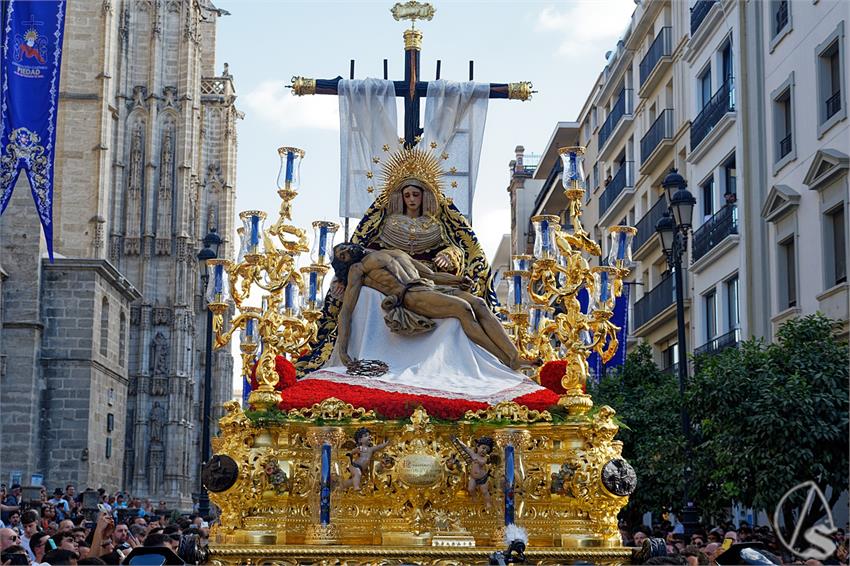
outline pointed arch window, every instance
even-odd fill
[[[118,354],[119,358],[119,366],[124,368],[125,364],[126,338],[126,331],[127,333],[126,324],[126,316],[124,311],[122,310],[120,314],[119,343],[119,350]]]
[[[103,357],[108,355],[108,345],[109,323],[109,304],[108,300],[105,296],[102,300],[100,323],[100,353]]]

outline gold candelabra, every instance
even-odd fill
[[[512,256],[513,269],[506,272],[509,288],[506,327],[523,358],[544,363],[557,360],[565,361],[565,373],[560,382],[565,391],[558,402],[574,415],[586,413],[592,406],[592,400],[583,390],[589,374],[588,356],[595,350],[605,364],[613,357],[619,346],[616,332],[621,329],[612,322],[615,299],[622,294],[623,282],[633,266],[631,247],[636,228],[629,226],[614,226],[609,229],[611,240],[607,265],[591,267],[586,256],[602,256],[601,246],[591,239],[581,224],[582,202],[586,190],[583,163],[584,147],[563,147],[559,150],[563,163],[563,188],[568,202],[567,221],[562,227],[560,216],[540,215],[531,218],[535,231],[534,254]],[[584,310],[578,296],[583,288],[588,292],[588,303]]]
[[[308,343],[316,338],[317,322],[321,315],[323,282],[332,258],[333,237],[339,226],[333,222],[313,221],[315,236],[312,251],[309,246],[305,230],[290,224],[292,204],[300,184],[300,164],[305,151],[292,147],[282,147],[277,150],[282,161],[277,183],[281,204],[277,221],[267,229],[263,228],[267,213],[253,209],[239,214],[244,226],[237,230],[241,240],[239,257],[235,263],[228,260],[212,260],[208,261],[209,279],[206,296],[213,318],[216,349],[229,344],[234,332],[240,330],[240,348],[243,364],[243,376],[249,375],[256,361],[256,379],[258,386],[250,395],[248,401],[254,409],[267,409],[280,401],[279,394],[275,389],[279,379],[274,365],[278,355],[297,356]],[[230,322],[228,330],[224,329],[224,314],[233,303],[239,312]],[[256,287],[261,291],[260,307],[245,304]],[[299,255],[310,251],[311,264],[301,268],[297,266]]]

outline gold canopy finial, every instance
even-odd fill
[[[421,20],[430,21],[433,17],[436,11],[434,7],[429,3],[425,3],[414,0],[410,0],[405,3],[396,3],[391,9],[391,13],[396,21],[400,21],[406,19],[411,21],[412,28],[415,28],[415,20]]]

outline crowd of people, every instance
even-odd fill
[[[36,501],[22,501],[21,486],[0,484],[0,566],[14,565],[53,566],[97,564],[127,564],[132,562],[132,553],[157,553],[170,558],[163,564],[203,563],[209,535],[209,525],[199,515],[184,515],[168,510],[164,500],[154,506],[150,500],[142,500],[120,492],[110,494],[101,489],[78,494],[74,485],[55,489],[50,497],[44,487]],[[812,558],[805,560],[791,554],[770,527],[728,523],[709,528],[701,528],[689,537],[685,536],[682,525],[665,521],[651,527],[643,526],[633,529],[622,523],[620,531],[624,546],[634,547],[633,564],[680,564],[689,566],[744,563],[817,566],[826,565],[847,565],[850,554],[850,539],[846,538],[844,529],[837,529],[832,536],[835,552],[823,560]],[[765,562],[748,562],[739,556],[731,557],[735,550],[752,546]]]
[[[31,501],[22,500],[22,486],[15,484],[8,488],[0,484],[0,566],[13,565],[53,566],[97,564],[128,564],[132,554],[158,553],[169,558],[164,563],[203,563],[203,550],[209,537],[209,526],[199,515],[186,516],[169,510],[163,500],[154,506],[150,500],[141,500],[120,492],[111,494],[102,489],[79,494],[73,485],[55,489],[50,497],[42,487],[40,499]]]
[[[828,565],[847,565],[850,554],[850,539],[846,538],[844,529],[837,528],[831,539],[836,549],[831,556],[822,560],[813,558],[803,559],[791,553],[781,542],[770,526],[751,526],[743,521],[737,526],[730,522],[713,527],[701,528],[687,539],[681,524],[674,525],[667,521],[650,527],[646,526],[630,529],[625,524],[621,525],[620,531],[624,546],[635,547],[634,562],[640,564],[679,564],[683,565],[770,564],[815,566]],[[751,562],[740,556],[740,550],[749,546],[756,552],[749,552],[754,558],[757,552],[765,562]]]

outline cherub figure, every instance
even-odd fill
[[[389,440],[377,445],[372,445],[372,439],[371,432],[368,428],[362,427],[355,432],[354,438],[356,446],[352,451],[347,454],[350,460],[349,468],[350,477],[341,483],[341,488],[346,489],[352,487],[356,490],[360,490],[361,484],[362,476],[367,473],[370,462],[375,453],[383,449],[389,444]]]
[[[492,503],[489,491],[489,482],[491,475],[489,459],[494,447],[494,442],[492,438],[484,436],[475,440],[476,445],[474,450],[464,444],[456,437],[451,438],[469,464],[469,469],[468,492],[473,498],[478,491],[481,495],[488,510],[492,507]]]
[[[575,473],[575,469],[570,464],[566,463],[561,464],[560,469],[556,472],[551,473],[551,481],[550,492],[558,494],[565,495],[568,483]]]
[[[281,494],[287,491],[288,477],[286,473],[280,466],[277,460],[273,457],[269,457],[263,464],[263,470],[266,476],[269,493],[274,493]]]

